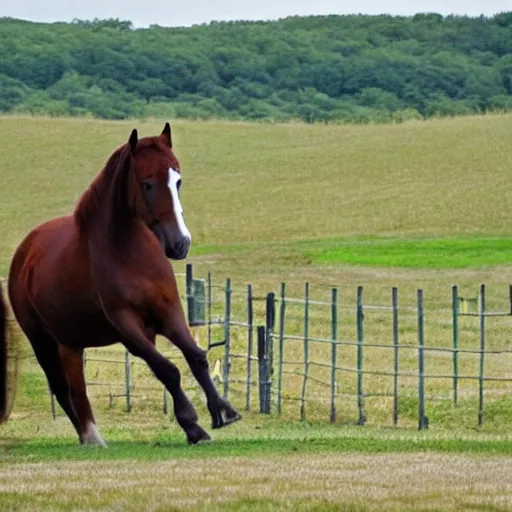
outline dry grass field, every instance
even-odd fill
[[[43,469],[40,463],[22,463],[15,466],[0,466],[0,486],[3,510],[145,510],[149,511],[188,510],[328,510],[374,511],[381,510],[506,510],[512,508],[512,485],[510,479],[504,479],[504,474],[512,475],[512,459],[498,460],[492,457],[475,457],[441,454],[386,454],[331,453],[309,455],[306,461],[300,454],[253,459],[242,456],[199,460],[184,459],[155,462],[113,461],[59,462]]]

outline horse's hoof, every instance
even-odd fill
[[[227,401],[223,401],[217,408],[211,411],[212,415],[212,428],[215,429],[221,428],[229,425],[241,419],[242,418],[238,411],[230,405]]]
[[[195,425],[187,431],[187,441],[189,445],[195,445],[210,441],[211,441],[211,438],[207,432],[203,428],[198,425]]]
[[[98,448],[102,449],[104,448],[106,449],[108,447],[106,443],[104,441],[98,442],[96,442],[80,441],[81,446],[89,448]]]

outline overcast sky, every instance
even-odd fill
[[[162,26],[188,26],[212,21],[239,20],[261,20],[276,19],[293,15],[336,14],[383,14],[410,15],[420,12],[436,12],[444,15],[455,14],[474,16],[484,15],[488,16],[505,11],[512,11],[512,0],[359,0],[353,1],[317,0],[119,0],[0,0],[0,17],[11,17],[43,22],[64,21],[69,22],[74,18],[85,20],[112,18],[131,21],[135,27],[146,27],[153,23]]]

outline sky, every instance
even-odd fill
[[[216,21],[247,20],[264,20],[277,19],[293,15],[346,14],[377,14],[412,15],[421,12],[435,12],[444,15],[452,14],[474,16],[491,16],[502,11],[512,11],[512,0],[358,0],[352,2],[336,0],[145,0],[0,0],[0,17],[11,17],[40,22],[71,21],[75,18],[85,20],[113,18],[131,21],[136,28],[147,27],[152,24],[168,27],[177,26],[188,26]]]

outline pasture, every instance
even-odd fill
[[[364,284],[374,301],[386,301],[391,287],[398,286],[405,301],[414,299],[416,288],[423,288],[430,304],[449,305],[451,285],[457,284],[464,290],[476,290],[480,283],[487,284],[490,305],[500,305],[512,280],[510,165],[512,116],[494,116],[436,120],[385,126],[312,126],[178,121],[172,124],[174,145],[183,172],[182,201],[193,242],[189,259],[198,273],[211,271],[217,281],[229,277],[239,287],[250,281],[259,293],[276,290],[286,280],[290,293],[301,293],[306,280],[315,288],[338,286],[348,294]],[[0,431],[0,506],[2,510],[173,509],[268,510],[278,509],[417,510],[506,510],[512,508],[511,424],[510,399],[506,399],[481,430],[441,404],[435,411],[436,427],[418,434],[411,423],[395,428],[344,424],[304,423],[246,412],[243,421],[215,434],[213,444],[189,448],[176,424],[150,400],[141,400],[130,414],[123,413],[120,403],[110,407],[105,398],[92,392],[98,425],[110,448],[103,451],[78,447],[70,422],[62,414],[51,420],[46,382],[25,343],[19,393],[12,418]],[[6,277],[11,255],[24,234],[38,222],[71,212],[78,198],[115,148],[126,141],[133,126],[143,136],[161,131],[161,121],[108,122],[88,120],[2,117],[0,156],[0,276]],[[512,319],[506,317],[492,333],[496,348],[511,348]],[[200,394],[193,390],[189,393],[204,422],[207,415],[199,403]],[[427,340],[445,336],[441,329],[427,332]],[[184,263],[173,264],[177,272],[183,272]]]

